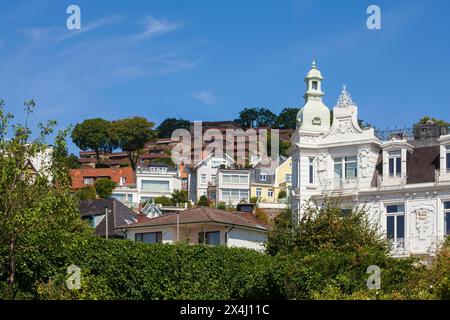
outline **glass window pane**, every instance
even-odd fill
[[[402,215],[396,217],[397,219],[397,238],[404,238],[404,233],[405,229],[404,222],[404,216]]]
[[[394,160],[395,159],[391,158],[389,160],[389,173],[391,176],[394,175]]]
[[[212,245],[220,245],[220,232],[207,232],[206,235],[206,240],[207,244]]]
[[[445,215],[445,222],[444,220],[445,226],[445,230],[444,228],[445,235],[450,235],[450,212],[447,212]]]
[[[346,157],[345,160],[347,162],[356,162],[356,157]]]
[[[335,161],[334,171],[334,175],[335,179],[341,179],[342,177],[342,163],[336,163]]]
[[[396,171],[397,175],[400,175],[402,171],[401,168],[401,158],[396,158]]]
[[[446,201],[448,202],[444,202],[444,208],[446,209],[450,209],[450,201]]]
[[[393,239],[395,234],[394,225],[394,221],[395,217],[393,216],[387,216],[387,236],[389,239]]]
[[[357,166],[356,162],[348,162],[350,163],[346,163],[346,178],[353,178],[357,177]]]
[[[446,156],[447,169],[450,169],[450,153],[447,153]]]

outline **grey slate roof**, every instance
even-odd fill
[[[108,236],[110,237],[125,238],[125,233],[120,230],[115,230],[116,227],[137,222],[137,214],[122,203],[116,199],[111,198],[109,199],[85,200],[80,201],[80,214],[82,218],[87,218],[87,217],[103,215],[105,214],[105,208],[108,208]],[[95,234],[98,236],[105,237],[106,233],[106,220],[104,217],[95,228]]]

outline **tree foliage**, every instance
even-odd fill
[[[284,108],[276,118],[275,127],[281,129],[295,129],[297,124],[297,114],[299,110],[296,108]]]
[[[127,152],[133,170],[135,171],[138,159],[146,143],[155,137],[155,133],[152,129],[155,124],[142,117],[132,117],[134,118],[129,118],[113,121],[113,133],[114,137],[117,141],[117,145],[123,152]]]
[[[96,191],[95,187],[91,186],[86,186],[76,191],[75,196],[80,200],[95,200],[96,198]]]
[[[116,187],[117,183],[108,178],[100,178],[95,181],[95,189],[96,193],[101,199],[105,199],[110,197],[111,196],[113,191]]]
[[[38,134],[33,135],[31,129],[21,124],[11,124],[14,115],[4,113],[3,102],[0,102],[0,229],[0,246],[2,253],[1,268],[2,266],[1,278],[6,284],[3,293],[4,297],[10,299],[16,297],[17,287],[23,285],[17,281],[19,264],[18,259],[19,255],[31,249],[26,242],[29,236],[45,236],[48,242],[58,241],[54,245],[58,244],[60,238],[81,226],[76,202],[69,188],[70,179],[65,138],[69,130],[62,131],[57,134],[52,149],[48,147],[45,141],[52,132],[55,122],[51,120],[45,124],[39,124]],[[27,115],[33,111],[35,105],[33,101],[25,103]]]
[[[205,195],[202,195],[199,199],[198,203],[197,204],[198,206],[209,207],[210,204],[209,201]]]
[[[111,122],[104,119],[98,118],[92,119],[87,119],[80,123],[76,124],[72,132],[72,139],[75,144],[82,150],[91,150],[95,151],[98,164],[100,161],[100,153],[105,152],[105,153],[110,152],[116,147],[116,142],[113,136],[111,131],[112,129]]]
[[[273,127],[276,121],[277,117],[273,112],[266,108],[246,108],[239,113],[239,117],[234,121],[239,124],[244,128],[252,128],[269,127],[269,128]]]
[[[190,128],[190,121],[179,118],[167,118],[157,127],[158,137],[161,138],[170,138],[172,134],[173,131],[177,129],[184,129],[189,130]]]
[[[176,205],[181,205],[187,202],[188,202],[188,194],[187,190],[174,190],[171,195],[171,198],[172,202]]]

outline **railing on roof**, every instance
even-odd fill
[[[375,129],[375,133],[376,137],[382,141],[388,141],[393,139],[394,138],[401,139],[410,140],[414,139],[414,129],[405,127],[403,128],[399,128],[389,129],[383,130]]]
[[[428,123],[426,124],[420,124],[413,127],[408,127],[389,129],[383,130],[375,129],[375,135],[382,141],[388,141],[394,138],[398,139],[413,140],[418,140],[433,137],[437,138],[442,135],[450,134],[450,126],[443,126],[433,123]]]

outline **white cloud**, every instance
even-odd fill
[[[195,93],[194,92],[193,97],[196,99],[204,103],[205,104],[209,105],[213,104],[218,101],[218,98],[215,96],[209,91],[203,91]]]
[[[171,32],[176,30],[180,28],[182,25],[180,24],[164,20],[159,20],[152,17],[148,17],[145,22],[146,26],[145,31],[139,35],[138,36],[139,38],[143,38],[150,37],[165,33]]]

